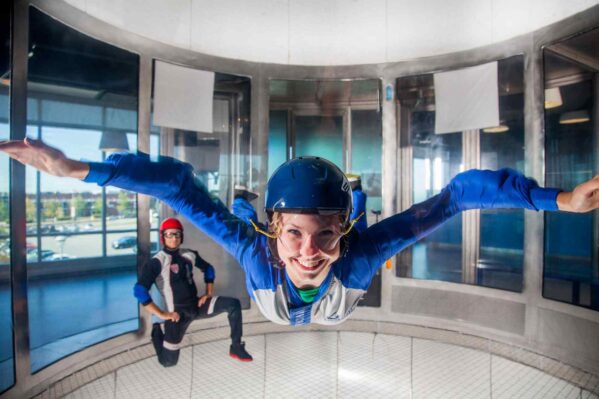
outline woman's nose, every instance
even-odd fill
[[[316,254],[320,251],[320,249],[317,244],[313,237],[311,235],[307,235],[302,244],[300,254],[306,256],[310,256]]]

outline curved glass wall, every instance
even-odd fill
[[[10,274],[11,257],[9,233],[10,229],[9,186],[10,181],[9,170],[9,157],[0,157],[0,392],[4,391],[15,383],[14,366],[12,311],[11,272]],[[10,138],[9,123],[10,52],[10,2],[3,2],[0,6],[0,141]]]
[[[571,190],[577,185],[591,178],[599,172],[599,151],[598,98],[599,28],[544,48],[545,88],[545,119],[546,185]],[[596,210],[594,213],[577,214],[561,212],[545,214],[545,249],[543,283],[543,297],[599,310],[599,264],[597,252],[599,248],[599,218]]]
[[[28,169],[26,185],[27,219],[28,302],[30,338],[31,370],[35,372],[61,358],[88,346],[138,328],[138,305],[130,290],[136,279],[137,216],[135,195],[126,191],[86,184],[77,180],[57,178]],[[137,145],[138,56],[84,35],[31,7],[29,11],[28,134],[60,149],[70,158],[97,161],[105,159],[111,151],[120,150],[136,151]]]
[[[499,126],[476,125],[479,111],[470,116],[474,121],[468,121],[468,110],[474,108],[476,104],[467,104],[461,109],[452,103],[462,103],[463,92],[458,90],[442,104],[438,104],[435,74],[430,74],[399,78],[396,85],[399,104],[400,130],[400,145],[411,160],[411,191],[401,186],[410,183],[400,182],[400,195],[405,206],[418,203],[440,192],[457,173],[472,168],[495,169],[506,167],[524,171],[524,131],[523,56],[516,56],[496,61],[496,74],[490,82],[486,76],[471,75],[481,86],[497,92],[496,104],[492,104],[499,117]],[[467,212],[450,220],[440,228],[398,255],[397,276],[465,283],[516,291],[522,291],[524,227],[524,210],[487,210]],[[462,125],[474,124],[462,130],[453,132],[437,125],[447,121],[447,117],[436,115],[442,107],[444,114],[459,121]],[[461,73],[466,70],[473,74],[474,67],[453,72]]]

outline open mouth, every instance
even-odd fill
[[[323,259],[316,261],[305,262],[303,263],[301,262],[297,259],[293,258],[293,261],[295,265],[299,267],[302,271],[311,272],[312,272],[318,269],[325,263],[325,259]]]

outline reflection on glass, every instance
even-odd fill
[[[288,111],[271,111],[269,114],[269,128],[268,151],[268,176],[271,176],[276,169],[287,160],[287,119]]]
[[[339,115],[317,116],[304,116],[298,115],[294,117],[295,131],[295,156],[317,156],[325,158],[334,163],[342,169],[344,169],[343,152],[338,150],[343,147],[343,118]]]
[[[130,249],[115,250],[111,243],[122,235],[137,235],[135,196],[121,190],[109,190],[72,179],[63,179],[27,170],[27,228],[28,294],[31,359],[31,368],[34,372],[76,351],[119,334],[137,329],[138,323],[138,306],[130,291],[136,277],[135,257]],[[30,8],[30,49],[28,83],[28,135],[39,138],[63,151],[68,157],[90,161],[102,161],[108,155],[99,148],[105,132],[116,132],[124,137],[133,152],[136,148],[136,132],[137,108],[138,60],[137,56],[85,36],[63,25],[34,8]]]
[[[439,193],[460,170],[462,163],[462,137],[460,133],[452,133],[439,135],[433,133],[434,112],[414,112],[412,130],[413,156],[413,202],[418,203]],[[462,282],[462,217],[454,217],[436,231],[414,245],[412,250],[411,277],[421,279],[429,279],[456,282]]]
[[[380,212],[382,209],[381,186],[382,133],[381,114],[378,110],[357,110],[352,112],[351,117],[352,135],[351,140],[352,152],[351,165],[350,172],[361,176],[361,183],[363,192],[367,195],[366,210],[366,214],[362,217],[366,217],[369,225],[375,223],[379,217],[375,212]]]
[[[598,173],[597,147],[599,130],[595,118],[597,114],[597,96],[596,81],[593,87],[593,81],[596,77],[596,70],[592,67],[573,59],[552,52],[553,45],[544,49],[544,64],[545,88],[559,92],[562,101],[553,104],[547,103],[545,111],[545,161],[546,185],[571,190],[577,185]],[[599,264],[597,253],[599,235],[596,212],[588,214],[556,213],[546,212],[545,217],[545,247],[543,283],[543,297],[599,310]],[[588,43],[595,44],[599,39],[599,28],[557,44],[562,48],[576,48],[579,56],[587,60],[598,61],[599,56]],[[572,115],[586,115],[583,119],[573,120]]]
[[[480,251],[476,277],[477,285],[503,289],[520,292],[523,284],[524,210],[481,210],[480,223]],[[498,61],[499,110],[501,123],[508,131],[487,134],[484,129],[480,137],[481,168],[494,170],[507,167],[524,172],[524,134],[523,55]]]
[[[0,161],[0,393],[12,386],[15,382],[13,344],[12,305],[10,274],[10,263],[11,259],[9,234],[10,230],[9,197],[9,185],[10,181],[9,170],[9,159],[1,156]],[[10,138],[9,113],[9,92],[10,74],[9,70],[10,48],[10,14],[11,2],[1,2],[0,7],[0,131],[0,140],[5,140]]]
[[[435,134],[436,113],[440,105],[436,101],[433,74],[419,75],[397,79],[397,90],[400,107],[401,147],[406,150],[402,154],[412,157],[412,198],[405,198],[408,190],[402,190],[402,203],[418,203],[439,193],[456,175],[464,170],[466,165],[480,165],[480,168],[494,170],[506,167],[524,171],[524,143],[523,56],[515,56],[497,61],[500,129],[482,126],[467,131],[441,134]],[[437,230],[399,255],[397,272],[398,276],[466,283],[515,291],[522,291],[523,270],[524,210],[486,210],[480,212],[480,220],[475,213],[463,214],[452,218]],[[472,227],[466,230],[462,223]]]

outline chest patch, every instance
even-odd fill
[[[173,263],[170,265],[170,269],[173,273],[178,274],[180,269],[179,270],[179,265],[177,263]]]

